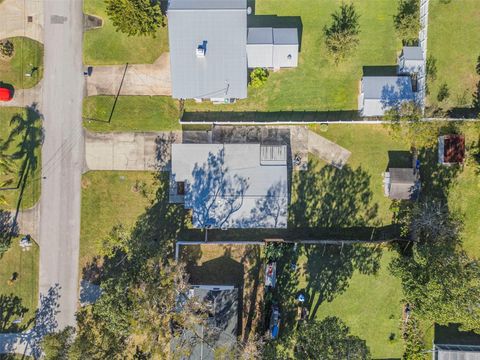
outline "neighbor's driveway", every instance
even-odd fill
[[[11,37],[25,36],[43,43],[44,29],[43,0],[4,0],[0,5],[0,39]],[[28,22],[28,17],[31,16],[31,22]]]
[[[42,98],[42,81],[34,87],[27,89],[15,89],[13,99],[7,102],[0,102],[0,107],[21,107],[32,106],[35,102],[38,106]]]
[[[94,66],[91,76],[87,77],[87,96],[102,95],[117,95],[121,84],[120,95],[146,95],[150,96],[159,95],[171,95],[171,87],[170,62],[169,53],[164,53],[152,64],[119,65],[105,66]],[[122,79],[125,73],[125,77],[122,85]]]
[[[167,132],[140,132],[136,133],[132,132],[128,133],[96,133],[85,131],[85,155],[86,171],[91,170],[137,170],[141,171],[154,170],[168,166],[170,158],[170,144],[175,143],[179,143],[183,140],[181,131]]]

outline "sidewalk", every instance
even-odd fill
[[[4,0],[0,5],[0,18],[2,19],[0,23],[0,39],[11,37],[25,36],[43,43],[44,33],[44,27],[43,0]]]

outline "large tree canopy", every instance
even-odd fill
[[[394,22],[396,30],[399,36],[405,44],[411,44],[415,43],[418,39],[420,28],[420,21],[419,0],[401,0],[399,4],[397,13],[394,17]]]
[[[117,30],[130,36],[141,35],[155,35],[156,31],[164,24],[164,16],[163,16],[160,4],[160,0],[105,0],[107,7],[107,13]]]

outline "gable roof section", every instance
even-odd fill
[[[413,100],[414,96],[411,83],[411,80],[409,76],[366,76],[362,78],[362,90],[365,99],[376,99],[381,100],[393,96],[406,100]]]
[[[405,60],[423,60],[423,52],[421,47],[419,46],[404,46],[402,49],[402,54]]]
[[[248,66],[250,68],[263,67],[268,68],[295,67],[298,63],[298,32],[296,28],[275,28],[268,27],[264,28],[248,28],[247,46]]]
[[[172,97],[177,98],[245,98],[247,94],[247,66],[246,45],[247,29],[246,0],[171,0],[168,12],[169,40],[170,48],[172,83]],[[205,46],[205,57],[197,56],[196,51],[199,46]]]
[[[416,182],[417,180],[413,168],[389,168],[390,178],[390,192],[389,197],[393,199],[410,199],[414,195]]]

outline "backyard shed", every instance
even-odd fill
[[[401,200],[415,199],[418,195],[420,185],[418,172],[411,168],[390,168],[384,175],[385,196],[386,194],[390,199]]]

